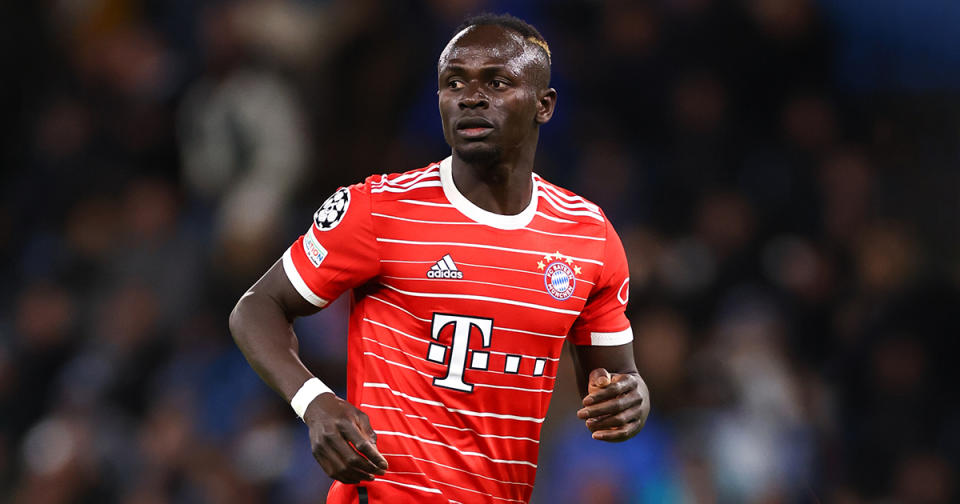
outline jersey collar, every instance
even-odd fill
[[[512,215],[506,215],[490,212],[475,205],[459,192],[453,180],[452,171],[452,157],[448,157],[441,162],[439,170],[443,191],[449,202],[458,210],[473,221],[503,230],[511,230],[523,228],[531,222],[536,212],[538,201],[538,180],[532,173],[532,195],[528,206],[518,214]]]

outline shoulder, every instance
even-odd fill
[[[440,190],[441,186],[440,179],[440,162],[435,162],[421,168],[404,172],[370,175],[363,182],[350,186],[351,191],[364,193],[369,195],[374,199],[392,199],[396,197],[408,198],[420,189],[427,189]]]
[[[326,199],[314,215],[314,221],[319,229],[326,231],[334,228],[343,220],[349,209],[361,208],[360,212],[368,215],[377,208],[377,204],[384,201],[408,199],[426,199],[435,198],[442,194],[439,171],[439,161],[418,169],[400,173],[370,175],[364,181],[347,186],[342,186]],[[350,214],[356,214],[359,210],[352,210]]]
[[[587,226],[595,226],[604,229],[609,223],[602,209],[595,203],[569,190],[554,184],[548,181],[539,175],[533,174],[536,182],[538,196],[542,201],[540,209],[558,219],[570,221]]]

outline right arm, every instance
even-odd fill
[[[314,377],[298,356],[299,346],[292,324],[294,318],[315,313],[320,309],[305,300],[293,286],[284,271],[281,261],[277,261],[241,298],[230,315],[229,326],[235,342],[253,368],[263,380],[289,403],[304,382]],[[354,406],[331,393],[323,393],[311,401],[302,417],[310,432],[311,447],[315,458],[328,475],[342,482],[351,484],[374,479],[374,475],[382,475],[387,467],[386,459],[376,450],[376,436],[366,415]]]

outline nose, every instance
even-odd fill
[[[459,103],[459,107],[462,109],[485,108],[488,106],[488,99],[478,85],[470,85],[461,96]]]

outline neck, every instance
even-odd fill
[[[502,159],[492,163],[472,163],[462,160],[454,150],[452,157],[452,176],[458,191],[473,204],[489,212],[505,215],[513,215],[521,213],[530,203],[532,195],[532,181],[531,176],[533,169],[534,151],[532,148],[529,153],[522,153],[515,159]]]

